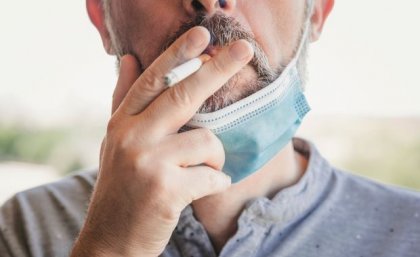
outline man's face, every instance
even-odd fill
[[[227,1],[225,9],[219,6],[213,9],[206,7],[218,4],[216,0],[203,0],[199,1],[185,0],[129,0],[125,1],[111,1],[110,5],[111,9],[112,25],[121,52],[116,54],[123,54],[130,53],[137,57],[144,70],[163,52],[165,48],[190,27],[197,25],[202,25],[208,28],[214,37],[211,44],[216,45],[212,49],[217,51],[218,45],[226,45],[238,39],[227,35],[239,35],[252,43],[256,49],[256,56],[251,63],[227,83],[222,89],[206,102],[201,111],[214,111],[234,102],[258,90],[274,80],[293,56],[300,40],[305,17],[306,5],[306,0],[247,0]]]

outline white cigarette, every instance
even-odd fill
[[[203,55],[196,58],[190,60],[185,63],[178,66],[173,69],[168,73],[165,75],[164,79],[166,86],[171,87],[188,77],[198,70],[199,70],[202,65],[206,61],[210,58],[208,55]]]

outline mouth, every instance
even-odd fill
[[[213,57],[223,48],[219,46],[210,45],[204,50],[203,54],[206,54],[212,57]]]

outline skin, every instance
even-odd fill
[[[180,134],[176,133],[195,113],[203,102],[227,82],[233,75],[238,74],[248,80],[254,76],[254,72],[247,64],[253,56],[253,50],[248,42],[240,40],[222,48],[196,73],[169,90],[163,85],[162,76],[175,66],[199,55],[205,50],[210,39],[208,31],[202,27],[195,27],[182,36],[162,54],[158,51],[165,39],[178,29],[179,22],[193,17],[196,11],[188,0],[132,0],[128,1],[112,1],[113,17],[122,30],[129,30],[131,37],[124,39],[132,45],[133,53],[122,58],[119,77],[114,94],[112,114],[102,146],[98,178],[88,211],[86,221],[76,242],[71,256],[158,256],[164,249],[178,221],[180,213],[187,205],[192,204],[195,216],[205,227],[217,253],[236,230],[236,221],[248,200],[258,197],[272,197],[276,192],[297,182],[306,169],[307,160],[294,152],[292,144],[288,145],[260,170],[237,184],[231,185],[230,179],[221,171],[225,158],[222,144],[215,135],[205,129],[197,129]],[[199,0],[208,16],[220,11],[233,17],[253,33],[269,58],[270,65],[275,67],[283,61],[290,59],[298,42],[304,14],[304,0],[267,0],[255,2],[247,0],[227,1],[226,7],[222,9],[211,0]],[[104,23],[104,14],[99,0],[87,0],[87,7],[90,18],[100,33],[105,49],[112,55],[112,49],[109,34]],[[323,25],[334,4],[334,0],[315,0],[315,8],[311,18],[311,41],[317,40],[322,31]],[[242,80],[237,80],[239,89]]]

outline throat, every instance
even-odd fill
[[[203,225],[212,243],[213,247],[217,254],[219,254],[225,244],[237,231],[237,221],[244,206],[238,201],[236,201],[230,197],[225,197],[219,194],[218,196],[208,197],[200,199],[192,204],[194,214],[199,222]]]
[[[226,191],[218,194],[205,197],[193,202],[192,206],[196,219],[204,226],[217,254],[219,254],[229,239],[235,234],[238,229],[238,220],[244,210],[247,203],[258,198],[263,197],[270,199],[283,189],[296,184],[303,175],[307,165],[307,160],[302,156],[294,151],[292,144],[289,144],[272,160],[260,170],[248,177],[238,183],[234,184]]]

